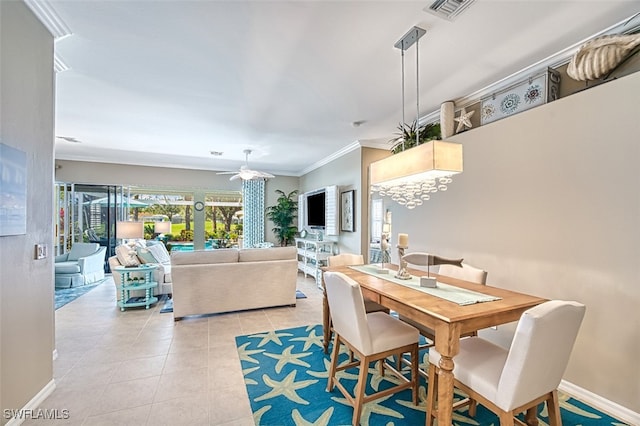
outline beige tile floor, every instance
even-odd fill
[[[160,314],[161,303],[147,310],[137,308],[122,312],[116,307],[115,287],[111,278],[90,292],[56,311],[56,347],[58,356],[53,365],[56,389],[40,406],[44,409],[69,410],[69,419],[50,421],[56,425],[227,425],[248,426],[254,424],[234,340],[237,335],[322,323],[322,293],[311,278],[305,278],[299,273],[297,287],[307,295],[307,299],[298,299],[296,307],[284,307],[225,314],[174,321],[171,313]],[[43,426],[47,420],[33,420],[22,424]]]

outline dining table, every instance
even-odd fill
[[[377,265],[323,267],[323,271],[341,272],[359,284],[364,298],[376,302],[393,311],[433,330],[435,337],[435,349],[441,354],[437,394],[438,398],[438,425],[452,425],[455,356],[459,353],[460,337],[471,332],[511,322],[518,321],[523,312],[548,300],[543,298],[503,288],[479,284],[432,273],[428,274],[436,279],[439,287],[435,289],[419,288],[419,277],[427,275],[426,271],[408,268],[413,281],[405,283],[393,277],[398,265],[384,265],[388,267],[387,273],[381,273]],[[330,320],[330,312],[325,290],[323,300],[324,351],[328,353],[328,346],[331,339]],[[454,294],[461,293],[478,294],[477,298],[454,297],[447,300],[447,293]]]

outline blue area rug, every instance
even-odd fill
[[[166,313],[173,312],[173,299],[167,297],[169,296],[165,295],[162,295],[162,300],[161,298],[160,302],[164,301],[164,305],[160,311],[160,313]]]
[[[322,344],[322,325],[316,325],[236,337],[237,348],[256,425],[350,425],[353,412],[352,408],[336,387],[332,393],[326,391],[330,355],[324,355]],[[421,378],[418,407],[412,404],[410,389],[364,404],[361,422],[362,426],[375,425],[387,426],[398,425],[425,425],[426,382]],[[560,393],[559,397],[563,424],[589,426],[614,425],[619,426],[624,424],[591,407]],[[475,418],[467,417],[466,409],[454,412],[453,419],[455,425],[491,426],[499,424],[498,418],[479,404]],[[379,375],[377,370],[372,364],[366,395],[378,390],[390,387],[390,383]],[[357,379],[357,369],[344,371],[340,380],[348,390],[353,390]],[[547,421],[546,407],[539,412],[539,419]],[[421,359],[426,362],[427,350],[421,352]],[[348,359],[347,353],[343,351],[341,361]],[[455,400],[460,399],[462,395],[456,395]]]
[[[307,297],[302,291],[298,290],[296,290],[296,299],[300,299],[307,298]]]
[[[102,281],[95,284],[69,288],[67,289],[55,289],[55,308],[56,310],[65,305],[71,302],[77,298],[85,294],[95,288],[102,283]]]

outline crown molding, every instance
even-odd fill
[[[41,22],[49,31],[53,36],[56,41],[57,41],[72,34],[71,30],[58,14],[55,10],[50,2],[46,0],[24,0],[25,3],[32,11]]]
[[[60,55],[56,52],[54,52],[54,69],[56,73],[59,73],[70,69],[70,68],[65,62]]]
[[[326,157],[316,162],[304,169],[299,172],[298,176],[302,176],[316,169],[321,167],[338,158],[344,155],[357,149],[361,146],[359,142],[355,141],[341,149]]]

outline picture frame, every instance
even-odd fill
[[[355,190],[349,190],[347,191],[341,192],[341,231],[348,232],[355,232]]]

